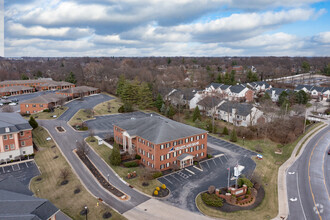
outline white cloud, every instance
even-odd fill
[[[330,31],[328,32],[324,32],[320,33],[313,38],[316,42],[323,44],[330,44]]]
[[[326,1],[327,0],[231,0],[229,4],[229,7],[235,8],[248,9],[252,10],[255,9],[264,9],[282,7],[299,7],[312,4],[314,3]]]

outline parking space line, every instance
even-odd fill
[[[171,181],[164,177],[163,177],[165,180],[172,184],[173,184]]]
[[[179,182],[182,182],[173,175],[169,175],[171,176],[176,180]]]
[[[26,161],[25,163],[26,167],[28,168],[29,167]]]
[[[222,165],[223,163],[220,156],[219,159],[221,163]]]
[[[203,171],[203,170],[195,166],[193,166],[194,168],[201,171],[202,173]],[[200,165],[201,165],[201,164],[200,163]]]
[[[215,161],[215,159],[211,160],[213,161],[215,165],[217,165]]]
[[[194,175],[195,175],[195,173],[187,168],[184,169],[189,172]]]
[[[207,160],[206,162],[210,170],[210,167]]]

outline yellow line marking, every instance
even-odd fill
[[[326,132],[326,133],[321,136],[321,137],[314,146],[311,154],[309,160],[308,171],[309,183],[310,189],[312,196],[315,209],[316,207],[317,213],[318,215],[320,220],[322,220],[322,218],[319,211],[317,206],[316,205],[315,198],[312,190],[310,178],[310,164],[311,158],[315,149],[318,144],[328,132]]]

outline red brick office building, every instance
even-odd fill
[[[207,131],[174,121],[163,117],[153,115],[142,118],[133,118],[114,124],[114,138],[116,143],[123,145],[123,150],[133,154],[135,153],[141,156],[141,162],[147,167],[162,171],[169,169],[175,164],[182,168],[192,165],[194,159],[201,159],[207,157]]]

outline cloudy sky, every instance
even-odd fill
[[[313,0],[148,0],[4,0],[5,10],[4,14],[5,46],[5,57],[24,56],[270,56],[330,56],[330,1]]]

